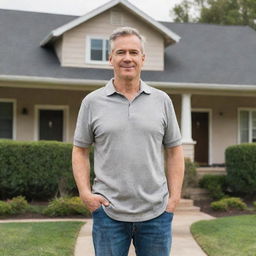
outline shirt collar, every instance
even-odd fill
[[[113,95],[114,93],[118,93],[117,92],[113,84],[113,77],[106,85],[106,95],[109,96]],[[139,93],[142,93],[143,92],[147,94],[151,94],[151,89],[146,83],[141,80],[140,81],[140,89]]]

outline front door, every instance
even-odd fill
[[[39,110],[39,140],[52,140],[63,141],[63,110]]]
[[[208,165],[209,161],[208,157],[209,153],[209,113],[205,112],[192,112],[192,139],[196,141],[195,148],[195,161],[201,166],[203,166]]]

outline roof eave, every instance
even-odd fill
[[[2,75],[0,75],[0,82],[24,82],[33,84],[40,83],[42,84],[63,85],[69,86],[72,90],[72,86],[79,85],[88,85],[93,87],[96,86],[102,86],[106,84],[107,80],[83,79],[78,79],[58,78],[48,77],[26,76]],[[163,89],[183,89],[192,90],[196,89],[213,90],[227,91],[231,91],[242,92],[240,91],[256,92],[256,85],[252,85],[246,84],[248,85],[234,84],[222,84],[200,83],[189,83],[169,82],[147,81],[146,82],[150,85],[155,87],[159,87]]]

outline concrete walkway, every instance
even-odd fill
[[[209,215],[199,212],[179,212],[175,214],[173,221],[173,244],[172,249],[171,256],[206,256],[206,255],[197,244],[190,233],[189,229],[191,224],[197,221],[202,220],[207,220],[215,218]],[[61,221],[85,221],[86,223],[81,229],[76,243],[75,250],[75,256],[95,256],[93,247],[91,234],[92,226],[92,219],[86,219],[82,218],[80,219],[35,219],[13,220],[0,220],[0,223],[15,222],[34,222],[38,221],[43,222],[52,221],[50,222]],[[129,256],[136,256],[133,245],[131,246]]]

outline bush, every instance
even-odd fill
[[[11,209],[13,214],[19,214],[24,213],[29,209],[29,205],[25,198],[26,197],[20,196],[16,197],[11,199],[13,200],[8,201],[9,205],[10,203]]]
[[[204,188],[208,190],[210,194],[211,197],[216,200],[216,199],[220,199],[224,197],[227,189],[226,175],[213,175],[207,174],[209,175],[205,175],[199,180],[199,184],[201,188]]]
[[[256,211],[256,201],[254,202],[253,203],[254,208]]]
[[[90,212],[86,207],[79,197],[73,197],[71,198],[66,197],[62,198],[58,198],[51,201],[48,206],[43,212],[45,215],[53,217],[59,216],[63,216],[78,215],[90,216]]]
[[[211,208],[216,211],[227,211],[235,209],[240,210],[244,210],[248,207],[247,206],[240,198],[232,197],[230,198],[225,198],[218,201],[214,202],[211,203]]]
[[[185,197],[189,197],[189,192],[187,192],[187,189],[192,187],[196,187],[198,183],[198,179],[197,172],[196,167],[197,169],[197,164],[190,161],[192,160],[189,159],[185,159],[185,166],[184,179],[182,189],[182,196]]]
[[[211,205],[210,205],[213,210],[218,211],[228,211],[228,206],[226,202],[222,200],[217,201],[213,202],[212,201]]]
[[[12,209],[10,204],[6,202],[2,201],[0,201],[0,216],[3,215],[8,215],[12,214]]]
[[[71,158],[72,145],[67,143],[49,141],[29,142],[24,142],[5,140],[0,140],[0,199],[5,199],[14,197],[20,195],[22,195],[29,199],[42,200],[48,199],[53,197],[59,193],[59,183],[65,181],[65,189],[74,193],[76,189],[72,173]]]
[[[252,143],[250,144],[244,144],[232,146],[227,148],[225,154],[226,160],[227,180],[228,184],[231,189],[233,193],[242,196],[247,196],[252,197],[256,195],[256,143]]]
[[[24,213],[29,209],[29,205],[25,198],[21,196],[17,196],[19,197],[11,198],[13,199],[6,201],[8,202],[0,201],[0,215],[5,215],[20,214]]]

